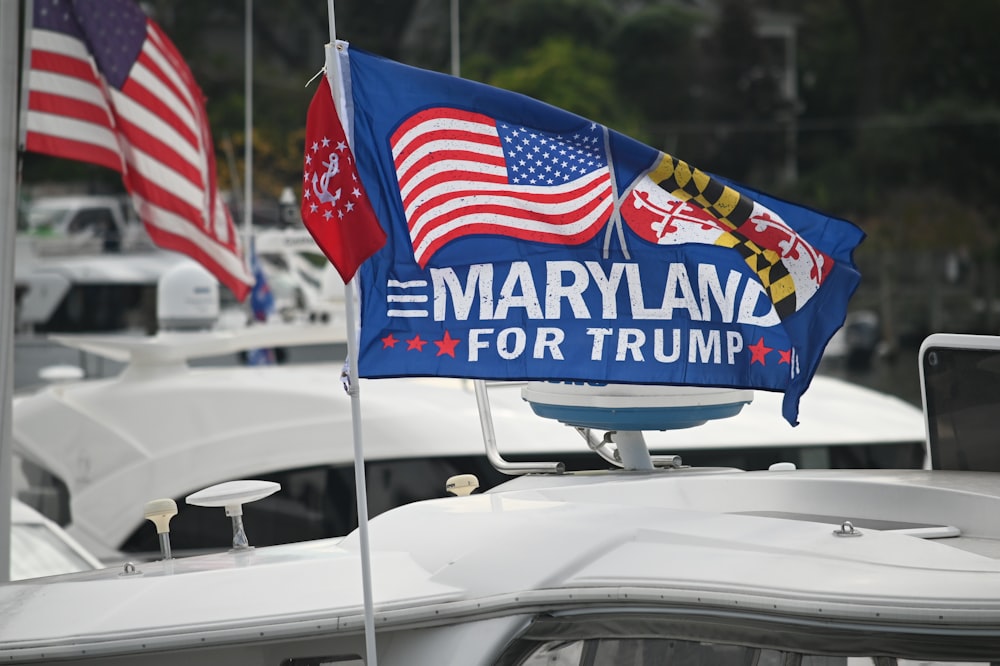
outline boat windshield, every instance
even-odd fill
[[[837,656],[791,653],[777,650],[715,643],[653,638],[636,638],[626,639],[609,638],[571,641],[553,641],[542,644],[524,660],[518,663],[522,666],[581,666],[585,665],[646,666],[658,666],[668,664],[684,664],[688,666],[742,666],[748,664],[759,666],[782,666],[796,663],[800,666],[948,666],[960,664],[990,666],[991,662],[985,661],[964,662],[917,659],[903,659],[869,656]]]
[[[997,445],[997,432],[1000,424],[997,407],[1000,403],[1000,348],[964,348],[941,345],[927,347],[920,359],[931,461],[934,469],[1000,472],[1000,449]]]
[[[26,218],[27,226],[30,231],[37,234],[50,234],[55,232],[58,225],[70,212],[70,208],[55,206],[32,206],[27,209]]]
[[[538,617],[519,638],[510,644],[494,665],[499,666],[659,666],[671,664],[690,666],[787,666],[948,666],[960,664],[996,666],[1000,631],[976,629],[934,629],[858,623],[789,622],[733,613],[712,617],[705,613],[624,611],[617,609],[613,612],[560,612]]]
[[[11,580],[15,580],[91,570],[94,566],[67,544],[63,538],[47,525],[43,523],[14,523],[11,529]]]

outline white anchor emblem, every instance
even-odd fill
[[[330,179],[339,173],[339,156],[335,153],[331,152],[328,161],[322,163],[326,167],[326,171],[321,177],[314,173],[312,177],[312,190],[321,203],[336,203],[339,199],[341,195],[341,188],[337,188],[336,192],[332,194],[329,191]],[[319,187],[316,186],[318,181]]]

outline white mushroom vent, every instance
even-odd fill
[[[232,517],[233,531],[233,550],[241,550],[250,548],[243,525],[242,516],[242,505],[246,503],[256,501],[271,495],[281,488],[279,483],[259,480],[239,480],[216,484],[187,496],[185,501],[192,505],[208,507],[225,507],[226,515]]]

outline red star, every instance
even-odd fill
[[[763,337],[761,337],[759,341],[754,345],[749,345],[748,348],[752,353],[751,365],[756,362],[758,362],[762,365],[766,365],[765,358],[767,354],[773,350],[774,348],[766,347],[763,342]]]
[[[383,342],[383,349],[388,348],[392,348],[400,341],[390,334],[380,340]]]
[[[427,344],[427,341],[421,339],[418,333],[414,338],[407,340],[407,351],[412,350],[423,351],[423,346]]]
[[[779,350],[780,359],[779,360],[779,364],[790,364],[791,360],[791,356],[792,350],[788,349],[789,350]]]
[[[434,341],[434,344],[437,345],[438,349],[436,356],[448,355],[455,359],[455,346],[461,341],[458,339],[451,338],[450,334],[446,329],[443,339],[439,341]]]

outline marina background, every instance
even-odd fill
[[[534,96],[604,123],[708,171],[854,221],[869,235],[855,255],[863,278],[850,308],[874,315],[878,339],[868,364],[847,364],[831,359],[822,370],[920,402],[914,356],[918,342],[931,332],[995,333],[1000,327],[996,190],[1000,189],[1000,62],[992,29],[1000,18],[1000,4],[986,0],[969,0],[963,3],[788,0],[514,0],[499,5],[485,0],[384,0],[338,3],[338,35],[355,46],[413,65],[452,73]],[[290,0],[284,4],[256,2],[253,15],[253,223],[260,228],[289,224],[284,192],[298,200],[305,115],[328,35],[325,2]],[[239,174],[244,173],[244,0],[205,3],[147,0],[141,4],[178,46],[206,95],[221,184],[231,184],[231,208],[241,218]],[[60,193],[120,193],[120,178],[112,171],[29,153],[22,157],[21,203]],[[18,343],[16,385],[25,386],[42,343],[31,335]],[[449,11],[460,8],[459,34],[452,34]]]

